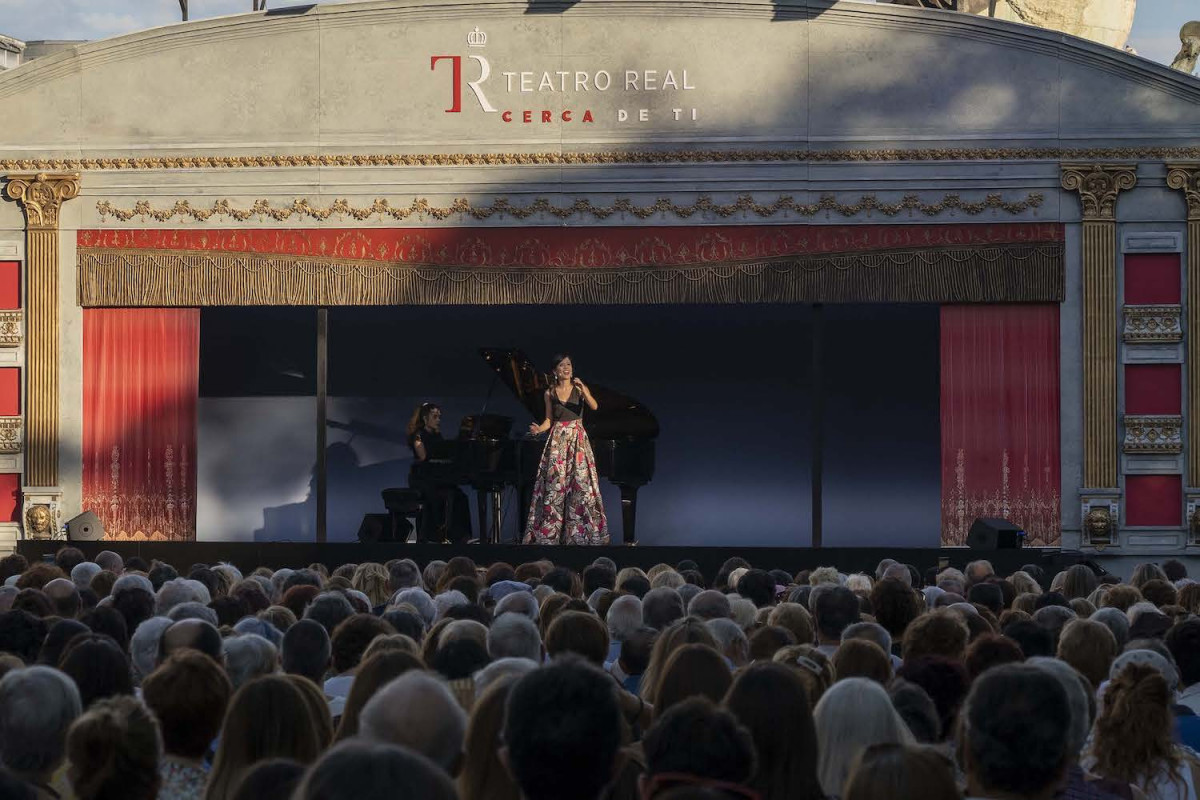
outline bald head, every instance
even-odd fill
[[[77,587],[70,579],[58,578],[46,583],[42,591],[50,600],[53,604],[56,612],[59,616],[70,619],[78,615],[81,605],[81,598]]]
[[[367,740],[400,745],[415,750],[428,757],[452,775],[456,772],[461,758],[467,718],[456,698],[442,681],[425,672],[411,670],[390,682],[375,694],[363,708],[360,717],[360,735]]]
[[[221,635],[215,626],[206,621],[197,619],[185,619],[173,623],[163,631],[159,644],[158,663],[162,664],[172,653],[186,649],[195,650],[207,655],[219,664],[223,664]]]
[[[122,557],[115,552],[106,550],[97,555],[95,561],[102,569],[112,572],[116,575],[121,575],[124,570],[124,562]]]

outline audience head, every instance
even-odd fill
[[[621,720],[612,679],[580,659],[566,658],[521,677],[510,690],[504,726],[507,762],[516,783],[527,800],[595,800],[611,780],[621,736]]]
[[[91,707],[96,701],[115,696],[133,694],[131,669],[128,657],[108,636],[96,634],[83,634],[72,639],[61,656],[58,667],[76,683],[84,709]]]
[[[840,796],[853,763],[866,747],[882,743],[901,744],[913,744],[914,740],[906,725],[895,710],[887,693],[878,683],[864,678],[849,678],[835,683],[822,697],[814,709],[814,719],[819,747],[818,777],[824,793],[830,796]]]
[[[653,800],[675,786],[701,784],[747,785],[754,775],[757,766],[754,742],[750,734],[731,712],[716,707],[708,698],[694,697],[680,703],[662,715],[644,737],[643,744],[646,760],[643,795],[646,800]]]
[[[902,657],[905,662],[925,656],[940,656],[960,661],[965,655],[969,634],[967,626],[959,615],[951,611],[944,610],[926,614],[913,621],[908,627],[905,633],[902,647],[903,653]]]
[[[838,643],[845,628],[859,621],[861,612],[858,597],[850,590],[841,586],[835,586],[818,594],[813,602],[813,613],[816,632],[820,639]]]
[[[423,754],[451,775],[456,773],[461,759],[466,723],[466,716],[456,698],[443,681],[428,673],[410,669],[384,686],[363,707],[359,720],[360,736],[371,741],[403,746]]]
[[[22,779],[36,783],[47,783],[51,775],[63,761],[68,731],[71,725],[82,712],[80,695],[73,681],[63,673],[50,667],[35,666],[8,672],[0,681],[0,766]]]
[[[386,744],[354,740],[341,743],[329,751],[306,773],[291,800],[391,800],[395,798],[419,798],[431,800],[456,800],[457,796],[452,782],[445,772],[427,758],[408,748]]]
[[[162,663],[172,654],[180,650],[187,649],[199,651],[219,664],[223,664],[222,638],[216,627],[208,622],[196,619],[185,619],[171,624],[164,629],[159,641],[158,662]]]
[[[142,682],[142,699],[154,713],[160,724],[165,754],[188,759],[202,759],[219,733],[233,690],[227,675],[212,659],[196,651],[184,649],[173,654]]]
[[[890,743],[874,745],[865,749],[852,767],[852,772],[842,796],[843,800],[876,800],[887,797],[891,800],[959,800],[960,796],[955,780],[953,765],[947,757],[933,748]]]
[[[159,765],[162,749],[158,722],[142,703],[128,695],[99,701],[72,724],[67,739],[66,750],[69,767],[68,776],[76,797],[80,800],[156,800],[160,784]]]
[[[940,717],[936,705],[923,688],[901,678],[894,680],[889,690],[889,694],[894,708],[907,725],[916,740],[923,744],[935,744],[943,740]]]
[[[226,670],[235,692],[251,680],[275,673],[279,668],[278,650],[271,643],[262,637],[254,634],[246,634],[225,639],[222,648]]]
[[[496,619],[489,630],[487,637],[487,653],[493,659],[514,657],[527,659],[540,662],[542,658],[542,644],[539,631],[536,624],[525,616],[518,614],[506,614]]]
[[[703,590],[690,601],[687,611],[690,616],[703,620],[708,620],[720,618],[732,618],[733,614],[728,596],[716,590]]]
[[[1072,722],[1067,694],[1058,678],[1032,666],[1012,664],[994,668],[981,675],[972,688],[963,709],[962,748],[969,795],[983,797],[993,796],[1022,797],[1040,800],[1054,795],[1070,762],[1069,743]]]
[[[663,587],[652,589],[642,598],[641,605],[642,619],[646,626],[661,630],[685,615],[682,599],[676,589]]]

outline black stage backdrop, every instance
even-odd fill
[[[398,440],[413,406],[430,399],[444,408],[443,431],[452,437],[462,416],[481,411],[493,374],[478,353],[479,347],[519,347],[543,370],[555,351],[570,351],[581,378],[631,396],[653,411],[661,425],[654,480],[639,493],[638,540],[647,545],[806,547],[812,542],[812,479],[816,380],[822,384],[823,541],[827,547],[939,545],[938,311],[935,306],[675,306],[330,308],[328,419],[359,430],[328,429],[328,541],[353,541],[364,513],[381,510],[380,489],[405,485],[410,455]],[[312,309],[222,308],[202,312],[198,538],[206,541],[312,541],[315,535],[316,310]],[[502,383],[496,385],[487,411],[513,416],[518,435],[531,419]],[[603,486],[614,540],[621,540],[617,488]],[[515,536],[517,511],[512,492],[505,497],[505,540]],[[814,323],[820,318],[822,346],[819,372],[813,368]],[[384,435],[363,434],[364,424]]]

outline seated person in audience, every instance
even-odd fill
[[[211,658],[216,664],[224,665],[224,659],[222,647],[223,643],[220,633],[215,626],[202,620],[186,619],[175,622],[164,630],[159,645],[158,664],[162,663],[177,650],[188,649],[195,650]]]
[[[158,800],[161,780],[159,768],[161,749],[158,722],[141,702],[127,695],[98,701],[72,724],[67,739],[68,774],[76,800]]]
[[[756,770],[756,754],[752,737],[730,712],[718,708],[705,698],[693,697],[678,704],[656,721],[643,740],[647,766],[642,785],[642,797],[646,800],[658,800],[674,787],[697,786],[721,789],[732,787],[746,788]]]
[[[161,780],[158,800],[203,800],[208,772],[207,762],[220,729],[232,694],[231,684],[224,672],[212,659],[196,651],[184,649],[173,654],[142,683],[142,699],[158,719],[161,731],[164,753],[160,768]]]
[[[621,740],[621,717],[612,679],[579,658],[567,656],[519,679],[510,692],[503,733],[505,748],[502,756],[526,800],[597,800],[613,777]]]
[[[39,800],[65,797],[68,789],[66,777],[60,770],[64,763],[67,734],[71,725],[82,712],[82,703],[74,683],[62,673],[49,667],[35,666],[10,672],[0,679],[0,767],[36,788]]]
[[[338,745],[326,753],[307,774],[291,800],[397,800],[401,798],[420,798],[424,800],[457,800],[454,784],[446,774],[426,758],[404,747],[353,740]]]
[[[457,699],[442,680],[426,672],[411,670],[389,682],[372,697],[363,708],[359,720],[359,737],[368,741],[404,746],[425,756],[451,776],[456,775],[461,763],[467,716]]]

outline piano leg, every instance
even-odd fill
[[[638,487],[620,486],[623,534],[623,541],[625,545],[636,545],[636,508]]]
[[[478,520],[478,542],[483,543],[487,542],[488,528],[488,492],[477,488],[475,492],[476,496]]]
[[[489,493],[491,498],[491,524],[490,537],[487,543],[494,544],[499,544],[501,540],[501,529],[502,515],[501,511],[502,493],[502,489],[498,489]]]

